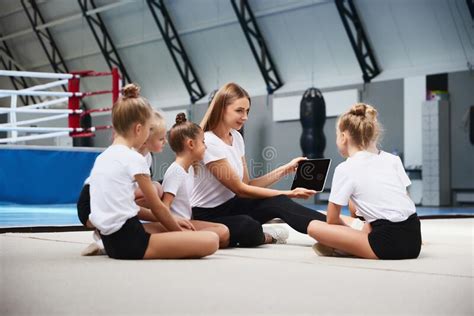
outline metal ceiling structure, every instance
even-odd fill
[[[92,9],[97,9],[94,0],[77,0],[80,6],[84,17],[86,20],[103,55],[111,71],[115,66],[119,69],[122,76],[123,83],[132,81],[120,56],[103,20],[98,12],[94,12]]]
[[[231,3],[246,38],[265,82],[269,94],[273,94],[273,92],[280,88],[283,84],[264,39],[264,38],[259,28],[253,12],[247,0],[231,0]]]
[[[50,31],[46,28],[41,29],[37,27],[44,25],[45,21],[43,17],[35,0],[22,0],[21,3],[27,16],[33,30],[41,44],[51,66],[56,73],[69,73],[69,69],[65,63],[61,53],[58,48],[54,39]],[[67,87],[63,86],[63,90],[67,91]],[[27,1],[30,5],[30,9],[27,5]]]
[[[147,3],[155,21],[170,53],[174,63],[189,94],[191,103],[194,103],[203,97],[205,94],[193,66],[190,61],[168,11],[163,0],[147,0]]]
[[[363,79],[365,83],[369,82],[379,74],[381,73],[377,63],[373,49],[369,42],[368,38],[354,4],[352,0],[336,0],[335,2],[342,21],[363,74]]]
[[[200,0],[199,5],[190,4],[185,0],[126,0],[110,1],[78,0],[79,6],[60,0],[24,0],[4,2],[0,16],[3,29],[0,47],[4,60],[0,63],[0,67],[13,67],[12,60],[23,61],[26,69],[48,71],[50,65],[62,72],[68,68],[103,67],[103,57],[111,65],[120,69],[126,81],[131,80],[123,62],[137,78],[147,96],[163,107],[172,107],[202,99],[205,90],[212,91],[219,83],[231,81],[239,82],[255,95],[274,92],[283,93],[302,90],[310,83],[322,88],[333,88],[366,82],[395,79],[432,73],[468,70],[465,64],[473,59],[472,11],[474,1],[433,0],[407,3],[401,6],[397,0],[298,0],[261,1],[257,0]],[[44,48],[47,59],[37,52]],[[256,75],[255,61],[262,76]],[[124,35],[115,39],[113,31]],[[315,77],[308,64],[318,73]],[[35,6],[41,10],[41,14],[35,13]],[[38,37],[40,41],[32,40],[31,35]],[[243,44],[244,36],[250,48]],[[220,12],[212,9],[220,5]],[[172,54],[172,64],[167,55]],[[162,4],[166,12],[160,10]],[[23,16],[26,11],[28,20]]]

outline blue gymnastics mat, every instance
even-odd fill
[[[75,204],[61,204],[39,205],[24,205],[18,204],[0,203],[0,228],[17,227],[59,226],[82,226],[78,219]],[[474,216],[474,207],[445,207],[441,208],[425,207],[417,207],[417,211],[420,217],[431,217]],[[326,205],[305,204],[305,206],[315,210],[325,209]],[[348,215],[349,213],[346,207],[342,213]]]

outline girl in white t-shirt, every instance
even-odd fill
[[[190,201],[194,183],[194,165],[203,159],[206,148],[204,141],[204,133],[199,125],[186,120],[185,113],[179,113],[176,118],[176,123],[169,131],[168,138],[171,149],[176,153],[176,159],[167,170],[164,176],[163,183],[163,201],[175,215],[185,219],[189,219],[195,230],[202,231],[212,231],[218,234],[220,242],[220,248],[226,248],[229,244],[229,229],[223,224],[194,220],[192,218],[192,211]]]
[[[156,111],[153,112],[150,134],[147,140],[137,151],[144,156],[147,164],[149,166],[151,178],[152,176],[152,167],[153,159],[151,153],[161,153],[166,143],[166,122],[160,113]],[[89,222],[90,208],[90,193],[89,178],[87,178],[80,194],[77,204],[78,217],[82,224],[88,228],[96,228]],[[144,207],[137,213],[140,220],[155,222],[156,219],[149,209],[149,206],[145,199],[141,191],[138,187],[135,191],[135,201],[138,205]],[[96,247],[89,247],[83,251],[83,255],[91,255],[103,252]],[[161,198],[163,193],[161,184],[157,182],[153,181],[159,197]],[[98,235],[93,237],[97,239]]]
[[[187,220],[174,218],[168,209],[159,198],[150,178],[149,168],[144,157],[133,148],[140,148],[145,142],[149,135],[152,116],[152,109],[147,100],[139,96],[139,87],[133,84],[129,84],[123,88],[123,95],[112,108],[112,119],[115,135],[113,144],[97,157],[90,175],[90,197],[91,207],[90,222],[98,229],[109,257],[119,259],[187,258],[199,258],[214,253],[218,247],[218,236],[212,232],[202,232],[182,231],[184,226],[190,226]],[[135,183],[140,188],[154,215],[169,232],[151,234],[146,232],[137,215],[140,208],[135,202]]]
[[[333,255],[342,252],[368,259],[408,259],[418,257],[421,249],[421,238],[420,223],[414,203],[407,194],[406,188],[410,183],[399,157],[376,149],[375,144],[381,129],[377,119],[377,112],[372,106],[360,103],[355,105],[347,112],[340,117],[337,123],[337,146],[342,156],[347,157],[346,161],[338,165],[334,174],[327,212],[327,223],[318,221],[311,222],[308,228],[308,234],[319,242],[312,247],[319,255]],[[361,231],[347,226],[340,216],[341,207],[350,203],[355,207],[355,215],[364,217],[366,222]]]
[[[153,159],[151,153],[161,153],[166,143],[166,123],[160,112],[154,111],[152,119],[150,134],[147,140],[137,151],[143,155],[150,170],[151,177],[153,177],[152,170]],[[83,225],[89,228],[95,228],[89,220],[89,216],[91,211],[90,202],[90,193],[89,178],[87,178],[78,200],[77,206],[78,216]],[[142,221],[155,222],[158,221],[151,211],[150,206],[144,197],[140,188],[136,188],[135,193],[135,202],[141,207],[137,217]],[[87,246],[81,253],[81,255],[88,256],[102,254],[106,254],[100,235],[95,230],[93,236],[94,242]],[[145,230],[149,233],[161,232],[166,230],[160,223],[153,225],[146,225]],[[163,193],[161,184],[157,182],[153,181],[159,197],[161,198]]]
[[[151,176],[153,179],[153,158],[152,153],[157,154],[162,152],[166,143],[166,123],[163,117],[156,109],[153,114],[151,129],[150,134],[146,142],[137,151],[144,156],[148,166],[149,166]],[[139,211],[139,217],[141,220],[156,221],[150,211],[149,206],[140,189],[138,187],[135,193],[135,200],[138,205],[147,209]],[[154,185],[160,198],[162,197],[163,193],[162,186],[159,182],[153,181],[153,185]]]

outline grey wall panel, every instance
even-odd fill
[[[470,73],[466,71],[448,74],[448,82],[450,98],[451,112],[451,184],[453,189],[474,189],[474,147],[469,140],[469,133],[467,121],[469,108],[474,105],[474,93],[471,91],[474,86],[474,76]]]
[[[376,107],[379,114],[379,119],[384,129],[383,137],[380,144],[382,149],[388,152],[403,150],[403,119],[404,115],[403,102],[403,80],[390,80],[392,81],[376,82],[367,85],[365,91],[363,91],[361,100]]]

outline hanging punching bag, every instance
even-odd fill
[[[300,144],[303,152],[303,156],[310,158],[323,158],[326,141],[323,129],[326,118],[326,112],[324,99],[320,90],[315,88],[306,89],[300,104],[300,119],[303,130],[300,140]]]

